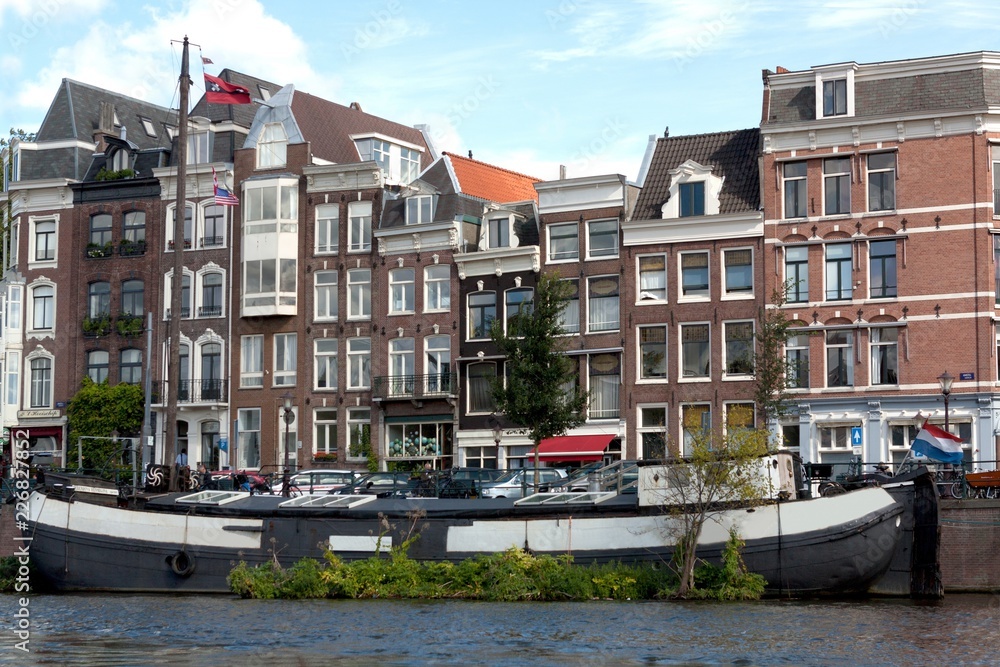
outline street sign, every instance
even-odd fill
[[[862,427],[856,426],[851,428],[851,443],[854,455],[860,455],[863,440]]]

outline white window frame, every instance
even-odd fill
[[[711,403],[704,401],[681,402],[678,414],[682,445],[682,455],[687,456],[692,455],[693,433],[688,431],[685,424],[686,415],[685,414],[686,410],[696,408],[707,408],[707,411],[702,413],[701,423],[698,427],[699,431],[711,430],[714,417]],[[708,414],[707,425],[704,418],[704,414]]]
[[[711,322],[707,321],[695,321],[689,322],[679,323],[677,336],[679,356],[678,373],[678,382],[710,382],[712,374],[712,331]],[[684,376],[685,362],[686,358],[684,344],[684,332],[686,328],[697,327],[707,327],[708,333],[707,347],[708,353],[708,368],[707,373],[699,375]]]
[[[319,407],[313,409],[313,425],[314,431],[313,444],[313,456],[320,454],[328,455],[338,453],[339,445],[337,434],[338,410],[333,407]],[[326,446],[320,447],[321,441]]]
[[[317,204],[315,211],[316,228],[315,233],[315,255],[321,255],[337,254],[339,250],[339,232],[340,210],[339,204],[335,203]],[[320,241],[325,238],[325,244]]]
[[[264,384],[264,354],[263,350],[264,340],[263,334],[241,335],[241,356],[240,388],[262,388]]]
[[[782,219],[799,220],[808,218],[809,209],[808,194],[808,163],[804,160],[795,160],[781,163],[781,189]],[[789,187],[792,183],[796,183],[795,188],[796,193],[800,192],[801,188],[804,188],[803,203],[805,209],[803,215],[798,215],[799,211],[793,211],[794,215],[790,215],[788,209]],[[802,175],[788,175],[786,172],[788,167],[801,164],[805,166],[806,173]]]
[[[751,300],[755,298],[755,259],[753,247],[734,247],[732,248],[724,248],[721,252],[722,282],[721,289],[721,300]],[[749,270],[750,284],[748,290],[731,290],[729,286],[729,266],[727,262],[727,258],[730,253],[743,253],[748,252],[750,256]]]
[[[295,386],[297,371],[297,340],[298,334],[293,332],[274,333],[273,368],[272,382],[274,387],[284,387]]]
[[[336,391],[339,385],[338,378],[338,338],[319,338],[314,340],[314,354],[315,364],[314,389],[318,391]],[[327,381],[324,386],[319,382],[325,370]]]
[[[569,282],[575,286],[575,291],[571,292],[569,297],[560,313],[557,321],[563,330],[562,335],[580,335],[581,331],[580,321],[581,313],[580,286],[580,278],[563,278],[562,280]],[[575,309],[576,322],[575,329],[570,330],[566,328],[565,314],[571,309]]]
[[[667,426],[670,414],[669,403],[645,403],[636,405],[637,458],[641,460],[645,459],[644,435],[649,434],[661,435],[663,441],[664,451],[664,458],[670,455],[670,445],[669,434]],[[663,424],[645,425],[645,416],[647,412],[662,411],[663,411]]]
[[[589,333],[603,333],[619,331],[621,327],[621,297],[622,285],[619,275],[615,274],[608,275],[588,276],[586,281],[587,293],[587,327],[586,331]],[[606,298],[611,299],[610,295],[605,297],[600,295],[596,296],[592,295],[592,283],[602,280],[614,280],[617,285],[616,290],[618,295],[615,295],[618,305],[616,312],[615,327],[599,328],[594,327],[595,322],[594,317],[596,309],[592,307],[592,299],[596,298],[601,299]]]
[[[370,253],[372,245],[372,200],[362,200],[349,202],[348,207],[348,253]]]
[[[810,336],[806,331],[792,334],[786,341],[784,355],[786,366],[786,385],[789,391],[801,390],[810,388],[810,344]],[[799,371],[798,364],[805,362],[804,377],[805,383],[801,387],[798,383]],[[793,385],[787,375],[788,371],[794,373],[795,383]],[[791,359],[793,352],[796,359]],[[794,363],[795,368],[791,367]]]
[[[619,247],[621,243],[621,230],[618,218],[611,218],[609,219],[598,219],[586,221],[586,260],[599,260],[617,258],[620,252]],[[609,226],[613,223],[615,227],[615,244],[613,249],[606,249],[599,252],[595,253],[592,241],[594,234],[593,227],[600,225],[605,225]],[[603,231],[599,236],[610,235]]]
[[[404,267],[389,270],[389,315],[415,314],[415,285],[416,271],[414,267]]]
[[[898,155],[896,151],[879,152],[871,153],[866,155],[865,163],[866,211],[876,213],[887,213],[898,209],[898,189],[895,184],[898,179],[899,168],[898,161]],[[887,208],[871,208],[872,201],[871,199],[872,193],[872,174],[892,174],[889,180],[892,184],[892,206]],[[892,158],[892,166],[872,169],[870,165],[873,158],[881,157],[890,156]]]
[[[443,264],[433,264],[424,268],[424,295],[423,312],[449,312],[451,308],[451,266]],[[435,276],[434,273],[443,273],[443,276]]]
[[[31,264],[35,266],[44,265],[55,265],[58,257],[58,247],[59,215],[54,216],[34,217],[28,218],[31,229],[30,239],[31,245],[28,256],[32,259]],[[37,257],[41,245],[51,252],[51,257]],[[43,225],[47,226],[51,224],[51,228],[41,232],[38,228]],[[43,234],[45,238],[45,243],[40,245],[39,240]]]
[[[871,326],[869,332],[870,384],[874,386],[899,386],[899,327],[891,326]],[[895,359],[895,371],[896,375],[895,382],[878,382],[879,375],[876,366],[879,359],[878,352],[883,349],[892,348],[892,355]],[[883,332],[887,333],[891,332],[895,335],[895,339],[889,340],[881,340]]]
[[[53,381],[55,358],[46,351],[42,352],[36,351],[28,356],[25,360],[28,372],[26,392],[28,408],[32,409],[49,408],[53,407]],[[42,361],[47,362],[47,374],[43,374],[43,369],[36,370],[33,366],[35,361]]]
[[[42,333],[53,334],[58,293],[56,283],[39,281],[29,286],[30,297],[28,301],[30,306],[30,311],[28,315],[30,324],[29,333]],[[37,310],[39,297],[48,300],[43,304],[42,321],[38,321],[39,314]],[[36,292],[42,288],[52,290],[50,295],[43,297],[36,296]]]
[[[636,384],[660,384],[669,382],[669,369],[668,365],[669,357],[669,325],[652,323],[653,324],[640,325],[636,327]],[[662,345],[663,357],[663,372],[662,376],[645,377],[644,372],[644,355],[643,330],[661,330],[663,334],[663,341]]]
[[[497,377],[500,371],[498,363],[494,361],[482,361],[468,364],[465,369],[466,395],[466,404],[467,414],[491,414],[495,409],[495,405],[490,394],[489,406],[473,406],[473,397],[475,394],[472,389],[471,382],[472,378],[471,371],[474,367],[480,367],[484,368],[492,367],[494,371],[493,375],[476,376],[479,377]]]
[[[405,225],[425,224],[433,222],[433,195],[416,195],[406,198],[405,211]]]
[[[711,297],[711,253],[707,250],[699,250],[680,252],[677,255],[677,275],[678,297],[678,302],[686,302],[709,301]],[[704,289],[694,290],[689,294],[685,294],[684,275],[684,257],[700,255],[704,257],[706,262],[705,271],[705,280]]]
[[[288,136],[281,122],[265,124],[258,138],[256,146],[256,164],[258,169],[270,169],[282,167],[287,164],[287,156]]]
[[[403,337],[390,340],[388,346],[388,392],[390,396],[412,396],[414,391],[414,382],[416,374],[416,340],[412,337]]]
[[[370,337],[347,338],[347,390],[366,390],[371,388],[371,358],[372,342]]]
[[[347,320],[369,320],[371,316],[371,282],[372,272],[370,268],[349,269],[347,279],[348,309]],[[367,273],[365,280],[359,278]]]
[[[636,305],[661,305],[668,302],[669,284],[667,269],[667,258],[665,254],[661,253],[636,255]],[[662,298],[658,296],[653,292],[644,290],[643,279],[644,274],[661,274],[663,283],[662,291],[663,295]],[[663,266],[662,270],[658,270],[648,269],[644,272],[642,266],[644,260],[654,260],[658,259],[663,262]],[[655,289],[660,292],[660,287]]]
[[[313,273],[314,279],[314,321],[320,322],[325,321],[337,321],[339,314],[339,272],[335,270],[318,270]]]
[[[555,223],[551,224],[546,227],[548,252],[546,263],[553,264],[574,262],[579,260],[579,226],[577,222],[571,222],[569,223]],[[557,254],[554,250],[553,237],[553,230],[572,228],[573,232],[574,246],[572,250],[563,251]],[[569,238],[569,235],[561,238]]]
[[[729,422],[730,414],[731,410],[742,407],[749,409],[750,413],[751,421],[750,425],[741,425],[740,428],[755,429],[757,424],[757,413],[755,403],[751,400],[733,400],[729,401],[723,401],[723,430],[727,435],[732,433]]]
[[[754,378],[753,365],[753,356],[755,353],[755,337],[756,331],[755,320],[725,320],[723,323],[723,372],[722,376],[723,380],[750,380]],[[730,327],[740,326],[749,325],[750,329],[749,349],[750,357],[749,361],[751,369],[745,372],[731,372],[729,367],[730,365],[729,352],[729,335]]]
[[[513,231],[513,217],[509,215],[504,216],[496,216],[488,218],[486,222],[487,249],[492,250],[492,249],[512,247],[511,240],[514,236]]]
[[[852,163],[850,154],[842,154],[822,159],[823,209],[824,216],[850,216],[852,204],[851,198],[853,181],[852,174]],[[830,200],[829,196],[832,184],[837,184],[838,192],[842,191],[839,187],[839,183],[846,180],[847,197],[846,210],[830,210],[829,204]],[[835,171],[831,165],[835,162],[846,162],[846,170]],[[837,203],[837,209],[841,206],[839,197]]]
[[[472,292],[467,295],[466,302],[467,328],[466,335],[466,340],[488,340],[490,337],[490,331],[497,318],[497,291],[484,290],[482,291]],[[482,335],[477,337],[473,336],[473,323],[471,301],[473,296],[491,294],[493,297],[493,318],[488,322],[484,320],[482,323],[484,331]]]
[[[239,408],[237,414],[239,428],[238,433],[238,456],[237,467],[241,469],[259,469],[261,465],[261,408],[255,407],[253,408]],[[255,458],[247,458],[250,453],[255,454]]]
[[[623,365],[622,353],[618,352],[600,353],[587,355],[587,375],[586,373],[588,391],[587,422],[596,421],[620,420],[621,415],[622,390],[623,382]],[[597,390],[597,383],[594,378],[603,377],[615,377],[610,373],[604,373],[595,370],[594,360],[599,357],[613,357],[617,359],[618,374],[616,384],[608,384],[607,387],[616,386],[614,399],[616,404],[613,408],[609,408],[599,415],[596,415],[595,402],[601,395]]]
[[[824,340],[824,364],[825,376],[824,386],[831,389],[850,390],[856,386],[856,377],[854,372],[855,358],[855,347],[857,340],[857,332],[852,329],[834,329],[827,330]],[[830,377],[830,353],[831,349],[842,349],[848,351],[844,357],[848,378],[848,382],[844,384],[831,385],[829,381]],[[830,343],[830,336],[837,333],[846,333],[850,337],[847,343]]]
[[[369,432],[370,447],[377,451],[377,447],[375,443],[371,441],[371,408],[365,406],[347,407],[347,418],[346,441],[347,459],[350,461],[364,461],[366,457],[363,455],[356,456],[351,453],[355,444],[360,445],[361,437],[364,426],[368,426]],[[355,435],[357,435],[357,443],[355,443]]]
[[[787,286],[787,295],[795,295],[788,298],[787,303],[807,303],[809,299],[809,245],[795,245],[784,247],[784,279]],[[789,260],[789,252],[794,252],[797,256],[800,251],[805,253],[805,261],[795,257]],[[790,275],[789,266],[794,266],[796,275]],[[804,266],[804,272],[800,270]],[[794,280],[794,284],[789,283]]]

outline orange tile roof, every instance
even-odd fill
[[[527,201],[537,201],[538,197],[533,185],[542,180],[451,153],[446,152],[442,154],[450,161],[460,189],[463,193],[497,203],[509,203]]]

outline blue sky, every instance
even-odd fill
[[[148,3],[111,0],[0,0],[0,127],[37,130],[62,78],[71,78],[164,105],[176,106],[180,45],[170,43],[187,35],[214,64],[205,67],[210,75],[228,67],[345,104],[358,101],[365,111],[410,125],[428,124],[437,147],[545,179],[557,178],[559,165],[566,165],[570,176],[618,172],[635,179],[650,135],[700,133],[754,127],[760,122],[761,70],[783,66],[791,70],[844,61],[866,63],[1000,48],[994,9],[977,1],[871,0],[802,1],[644,0],[211,0]],[[198,48],[192,50],[193,98],[203,93]]]

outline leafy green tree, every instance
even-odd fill
[[[735,408],[730,412],[728,428],[722,433],[702,428],[699,420],[683,425],[690,438],[687,455],[680,461],[673,462],[664,467],[666,483],[661,501],[669,516],[664,530],[673,537],[676,545],[673,560],[679,579],[676,597],[688,597],[695,585],[695,569],[698,562],[697,545],[704,526],[728,508],[758,504],[770,495],[771,489],[768,477],[760,473],[767,460],[761,458],[767,453],[770,434],[768,430],[741,426],[752,422],[750,408]]]
[[[799,370],[787,361],[785,347],[790,337],[794,335],[793,322],[786,317],[785,312],[781,307],[786,303],[788,287],[783,285],[777,288],[772,294],[771,303],[762,305],[758,313],[755,337],[756,341],[753,364],[754,380],[754,400],[761,424],[764,428],[770,423],[787,412],[791,403],[787,391],[791,380]]]
[[[543,273],[539,277],[531,303],[523,304],[520,311],[508,320],[507,332],[502,326],[492,326],[491,337],[499,352],[505,356],[505,374],[492,382],[492,394],[497,412],[503,414],[513,423],[527,430],[534,445],[536,468],[538,464],[538,447],[543,439],[564,434],[566,430],[582,423],[588,395],[577,382],[569,383],[573,376],[573,363],[565,354],[560,317],[568,302],[572,287],[570,283],[559,279],[556,275]],[[535,484],[537,490],[538,480],[536,475]]]
[[[89,377],[85,377],[81,388],[68,403],[67,410],[69,429],[69,442],[75,444],[82,435],[91,437],[82,441],[84,468],[101,470],[114,467],[123,462],[117,451],[124,444],[113,442],[112,433],[116,431],[121,438],[139,437],[143,420],[144,394],[141,386],[124,383],[111,386],[106,382],[94,383]]]

